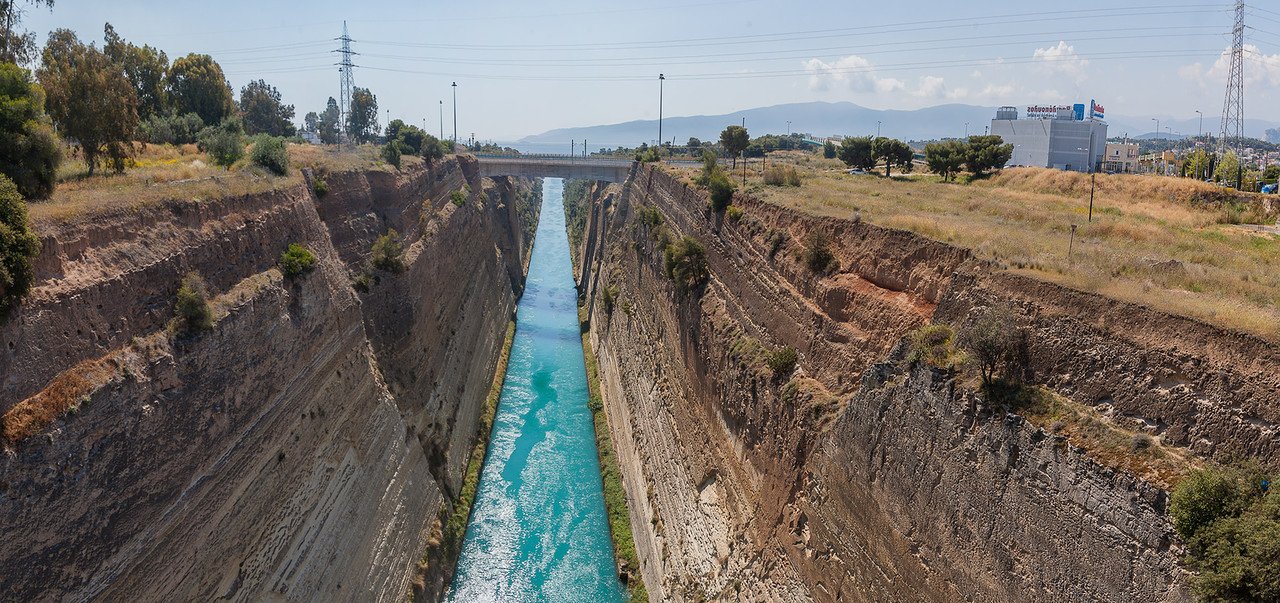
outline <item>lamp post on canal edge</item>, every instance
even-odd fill
[[[452,83],[453,95],[453,140],[456,145],[457,139],[457,123],[456,100],[456,90],[457,86],[456,81]]]
[[[443,101],[442,98],[439,102],[439,139],[443,142]]]
[[[663,91],[665,76],[661,73],[659,74],[660,90],[659,115],[659,124],[658,139],[657,143],[660,149],[663,142],[663,133],[662,129],[663,123]]]

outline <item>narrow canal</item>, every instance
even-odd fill
[[[577,305],[564,217],[561,179],[545,179],[542,206],[525,292],[519,303],[516,332],[477,495],[448,600],[459,603],[481,601],[615,602],[623,600],[624,589],[617,577],[605,510],[577,318]]]

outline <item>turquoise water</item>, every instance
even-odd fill
[[[478,491],[448,600],[460,603],[496,601],[612,602],[624,599],[624,590],[617,577],[604,504],[578,324],[576,300],[562,202],[562,180],[544,180],[543,204],[524,295],[519,302],[516,333]]]

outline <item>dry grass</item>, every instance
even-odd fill
[[[373,146],[347,147],[288,144],[291,169],[289,176],[278,177],[252,164],[247,156],[228,169],[220,168],[192,145],[140,145],[124,174],[99,173],[89,177],[83,161],[69,157],[60,170],[60,182],[51,200],[30,203],[30,214],[38,227],[89,219],[108,213],[135,210],[174,200],[197,201],[264,192],[301,183],[299,168],[310,167],[330,174],[361,169],[387,169]],[[406,169],[421,158],[404,158]]]
[[[1103,465],[1120,469],[1168,489],[1187,472],[1200,464],[1188,450],[1165,444],[1158,438],[1137,429],[1133,429],[1103,414],[1096,409],[1073,401],[1046,389],[1036,387],[1026,397],[1026,403],[1017,409],[1018,413],[1043,429],[1066,438],[1068,442],[1085,450],[1088,455]]]
[[[750,165],[745,192],[756,198],[818,215],[849,218],[856,212],[872,224],[905,229],[973,250],[976,254],[1017,272],[1280,341],[1280,230],[1226,224],[1220,204],[1225,193],[1213,186],[1185,179],[1124,175],[1099,175],[1092,223],[1088,221],[1088,176],[1042,169],[1011,169],[987,180],[968,185],[941,182],[936,176],[918,174],[892,179],[844,174],[838,161],[796,153],[771,155],[768,162],[793,161],[804,177],[801,187],[764,187],[758,160]],[[696,168],[663,166],[691,183]],[[1072,257],[1068,258],[1072,224],[1077,226]],[[733,179],[741,185],[741,167]]]
[[[74,411],[99,386],[108,380],[115,372],[104,358],[85,361],[58,375],[44,390],[14,406],[0,418],[0,434],[7,445],[11,446],[45,430],[50,424],[65,413]]]

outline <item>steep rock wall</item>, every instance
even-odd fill
[[[853,221],[811,217],[739,196],[733,202],[744,212],[738,221],[708,213],[704,196],[658,169],[637,166],[624,186],[594,187],[581,251],[580,288],[586,299],[614,439],[621,459],[645,581],[658,600],[734,595],[763,600],[1184,600],[1184,576],[1176,564],[1178,545],[1165,516],[1167,494],[1156,485],[1097,464],[1085,452],[1019,420],[1004,420],[978,407],[972,394],[899,367],[894,378],[864,378],[863,373],[885,361],[907,332],[931,319],[960,324],[985,305],[1010,304],[1030,336],[1034,381],[1202,455],[1241,451],[1275,459],[1278,361],[1274,348],[1256,339],[998,270],[959,249],[904,232]],[[664,276],[660,239],[692,235],[705,246],[710,279],[699,295],[679,294]],[[816,276],[800,258],[813,231],[828,239],[837,267]],[[761,366],[762,356],[785,345],[800,351],[797,374],[777,379]],[[656,208],[664,223],[656,229],[638,219],[639,207]],[[610,287],[611,313],[601,301]]]
[[[69,410],[35,436],[6,444],[0,472],[0,597],[9,600],[264,600],[404,600],[411,574],[461,467],[523,277],[535,214],[528,182],[468,178],[463,158],[399,173],[371,170],[329,175],[330,196],[315,198],[308,181],[236,200],[178,202],[46,231],[36,292],[2,329],[12,339],[1,370],[6,408],[74,393]],[[165,329],[180,274],[198,270],[214,290],[215,328],[197,338],[174,336]],[[407,248],[403,273],[373,272],[367,293],[355,292],[352,277],[371,272],[364,262],[373,239],[394,226]],[[285,279],[273,265],[289,242],[300,242],[317,254],[317,268],[301,278]],[[475,192],[463,208],[448,202],[448,194],[466,184]],[[430,369],[429,379],[402,378]]]

